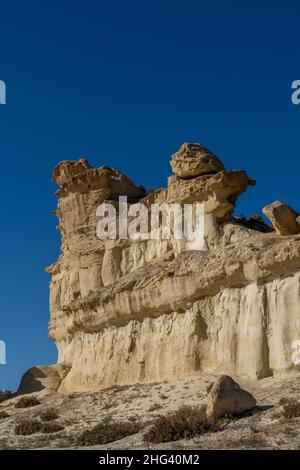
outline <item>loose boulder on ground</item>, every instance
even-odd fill
[[[256,405],[256,400],[250,393],[243,389],[229,376],[225,375],[221,375],[213,384],[209,391],[207,399],[207,409],[206,413],[209,418],[216,418],[228,415],[239,415],[246,411],[253,409]]]

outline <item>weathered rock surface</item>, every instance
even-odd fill
[[[263,208],[263,212],[269,219],[272,223],[277,233],[281,235],[292,235],[300,233],[300,226],[297,219],[300,215],[296,212],[286,204],[280,201],[277,201]]]
[[[200,175],[188,180],[174,174],[169,178],[168,187],[146,195],[143,188],[135,186],[128,177],[110,168],[91,169],[86,160],[60,163],[54,172],[54,180],[60,185],[57,215],[62,236],[62,251],[58,261],[46,269],[52,277],[50,288],[50,311],[49,334],[58,347],[58,362],[66,370],[58,390],[65,392],[101,389],[115,385],[153,382],[207,372],[222,373],[257,379],[265,377],[297,373],[298,369],[292,360],[294,341],[300,339],[300,235],[280,236],[263,224],[244,224],[231,216],[237,198],[253,182],[243,170],[225,170],[215,165],[208,175],[201,156]],[[96,210],[99,204],[105,200],[113,201],[118,212],[118,195],[128,195],[129,206],[139,201],[149,208],[152,203],[204,203],[205,212],[205,244],[201,250],[187,251],[185,245],[176,239],[99,240],[96,236],[97,217]],[[203,150],[184,147],[182,153],[192,151],[191,161]]]
[[[238,383],[233,380],[230,376],[225,375],[221,375],[212,386],[207,397],[207,406],[206,413],[209,418],[216,418],[231,415],[236,416],[253,409],[256,405],[256,399],[247,391],[241,388]]]
[[[173,171],[175,175],[181,178],[189,178],[196,177],[201,175],[215,173],[224,169],[223,163],[211,152],[202,145],[201,144],[185,143],[180,147],[179,151],[174,154],[170,163]]]
[[[145,189],[141,186],[136,188],[131,179],[119,171],[105,166],[95,169],[91,167],[86,159],[81,159],[78,161],[66,161],[60,162],[53,172],[53,180],[61,187],[57,193],[58,197],[65,197],[71,193],[76,193],[83,194],[96,189],[100,200],[99,203],[106,199],[113,199],[121,195],[125,195],[132,199],[139,199],[145,195]]]
[[[59,369],[57,365],[52,365],[50,366],[37,366],[30,369],[23,375],[20,385],[17,391],[17,395],[29,394],[34,392],[49,391],[56,392],[58,389],[61,382],[61,377],[59,374]]]
[[[232,213],[235,207],[235,203],[239,195],[246,190],[249,185],[255,184],[255,181],[249,179],[246,172],[237,170],[231,171],[223,170],[214,175],[203,175],[191,180],[187,180],[181,179],[176,176],[169,177],[168,182],[168,188],[167,203],[178,203],[185,204],[192,203],[197,201],[205,203],[205,213],[213,213],[214,217],[218,219],[223,219]]]

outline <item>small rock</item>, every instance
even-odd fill
[[[209,418],[216,418],[228,415],[239,415],[246,411],[253,409],[256,405],[256,400],[250,393],[243,389],[229,376],[225,375],[221,375],[215,382],[210,391],[207,398],[207,409],[206,413]]]
[[[195,143],[185,143],[180,147],[179,151],[174,154],[170,163],[174,174],[181,178],[188,178],[195,177],[206,174],[215,173],[224,169],[223,163],[211,152],[202,145]]]
[[[272,223],[277,233],[281,235],[289,235],[296,234],[300,233],[300,226],[297,220],[299,214],[296,212],[286,204],[280,201],[276,201],[271,204],[264,207],[262,211],[269,219]]]

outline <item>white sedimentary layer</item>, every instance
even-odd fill
[[[177,159],[186,179],[176,176],[170,177],[168,189],[158,190],[147,196],[142,187],[136,187],[129,178],[114,170],[103,167],[97,170],[91,169],[85,160],[61,163],[54,172],[54,179],[60,185],[58,209],[55,213],[59,218],[59,228],[62,234],[62,252],[59,260],[47,269],[51,275],[49,336],[56,342],[58,350],[58,373],[61,379],[60,392],[91,390],[140,382],[153,382],[207,372],[220,372],[258,379],[273,375],[295,373],[299,370],[292,360],[293,342],[300,339],[300,235],[280,236],[261,224],[262,232],[236,222],[231,215],[236,198],[254,181],[249,180],[245,172],[221,170],[212,156],[207,156],[202,148],[191,146],[192,176],[195,172],[201,175],[189,179],[187,163],[183,166],[181,153]],[[157,202],[188,203],[201,202],[205,204],[205,245],[202,251],[187,251],[179,240],[113,240],[101,241],[96,236],[96,208],[103,200],[109,200],[118,208],[116,199],[119,193],[147,205]],[[208,166],[212,174],[202,174]],[[201,157],[199,166],[194,158]]]
[[[154,382],[202,372],[220,372],[256,379],[298,370],[292,361],[292,343],[300,338],[300,276],[297,274],[282,280],[278,280],[262,285],[253,282],[244,288],[235,288],[227,289],[212,297],[195,302],[191,309],[183,313],[174,312],[161,315],[157,318],[146,318],[141,321],[130,321],[126,326],[105,328],[97,333],[75,333],[69,341],[62,340],[57,343],[59,351],[59,362],[66,362],[73,366],[61,385],[61,391],[82,390],[92,390],[116,385],[131,384],[138,382]]]

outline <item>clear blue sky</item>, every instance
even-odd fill
[[[74,159],[84,156],[96,167],[105,164],[123,170],[138,183],[153,187],[165,185],[170,171],[168,159],[183,141],[203,142],[225,162],[226,167],[247,169],[250,177],[257,179],[257,186],[248,190],[238,203],[237,212],[247,215],[259,212],[263,206],[277,199],[282,199],[300,211],[299,190],[300,158],[300,108],[291,104],[291,82],[300,78],[299,18],[300,10],[299,2],[184,1],[89,1],[26,1],[2,0],[0,6],[0,79],[7,83],[7,104],[0,107],[1,207],[1,269],[0,273],[1,307],[0,339],[6,340],[8,365],[0,366],[0,388],[16,388],[22,372],[34,365],[56,362],[56,349],[47,338],[49,277],[44,272],[44,267],[58,259],[60,241],[52,211],[56,207],[55,186],[51,181],[51,171],[61,159]]]

